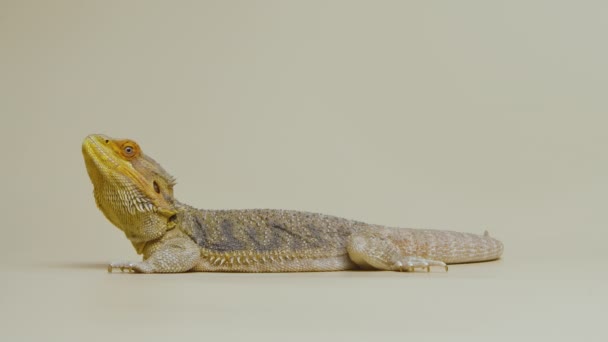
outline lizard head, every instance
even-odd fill
[[[135,243],[144,242],[160,237],[169,228],[176,213],[173,189],[176,180],[151,158],[145,155],[135,141],[127,139],[115,139],[102,135],[89,135],[83,140],[82,149],[87,171],[94,188],[94,196],[98,207],[113,224],[125,232],[128,238]]]

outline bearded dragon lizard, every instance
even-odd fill
[[[401,271],[430,270],[431,265],[447,268],[447,264],[477,262],[498,259],[503,251],[503,243],[489,236],[447,231],[385,227],[327,215],[300,211],[260,209],[240,210],[199,210],[178,201],[173,194],[175,179],[150,157],[146,155],[135,141],[127,139],[115,139],[102,135],[90,135],[83,140],[82,150],[87,171],[93,185],[96,204],[108,220],[125,233],[139,255],[143,253],[143,262],[113,262],[108,267],[109,272],[115,269],[144,273],[169,273],[195,271],[217,272],[297,272],[366,269]]]

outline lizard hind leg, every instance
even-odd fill
[[[430,271],[430,266],[442,266],[447,271],[447,265],[441,261],[427,259],[417,256],[405,255],[391,239],[385,234],[377,232],[364,232],[353,234],[350,238],[347,245],[348,255],[353,262],[364,269],[372,269],[396,271],[415,271],[417,267]]]

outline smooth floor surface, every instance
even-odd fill
[[[479,264],[453,265],[447,273],[438,268],[429,273],[354,272],[279,274],[248,274],[196,273],[169,275],[108,274],[103,263],[68,263],[42,264],[4,271],[1,298],[3,327],[0,336],[5,341],[30,340],[96,341],[127,340],[154,341],[206,340],[261,341],[334,341],[407,340],[412,339],[462,341],[569,341],[581,338],[586,341],[605,341],[608,335],[604,330],[608,282],[603,262],[587,260],[526,260],[507,256],[503,260]]]

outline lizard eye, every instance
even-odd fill
[[[139,145],[135,142],[131,140],[119,140],[121,141],[116,141],[117,152],[121,154],[122,156],[128,160],[130,160],[140,155],[140,150]]]
[[[124,149],[125,154],[128,156],[129,156],[133,155],[134,151],[133,147],[130,146],[126,146]]]

